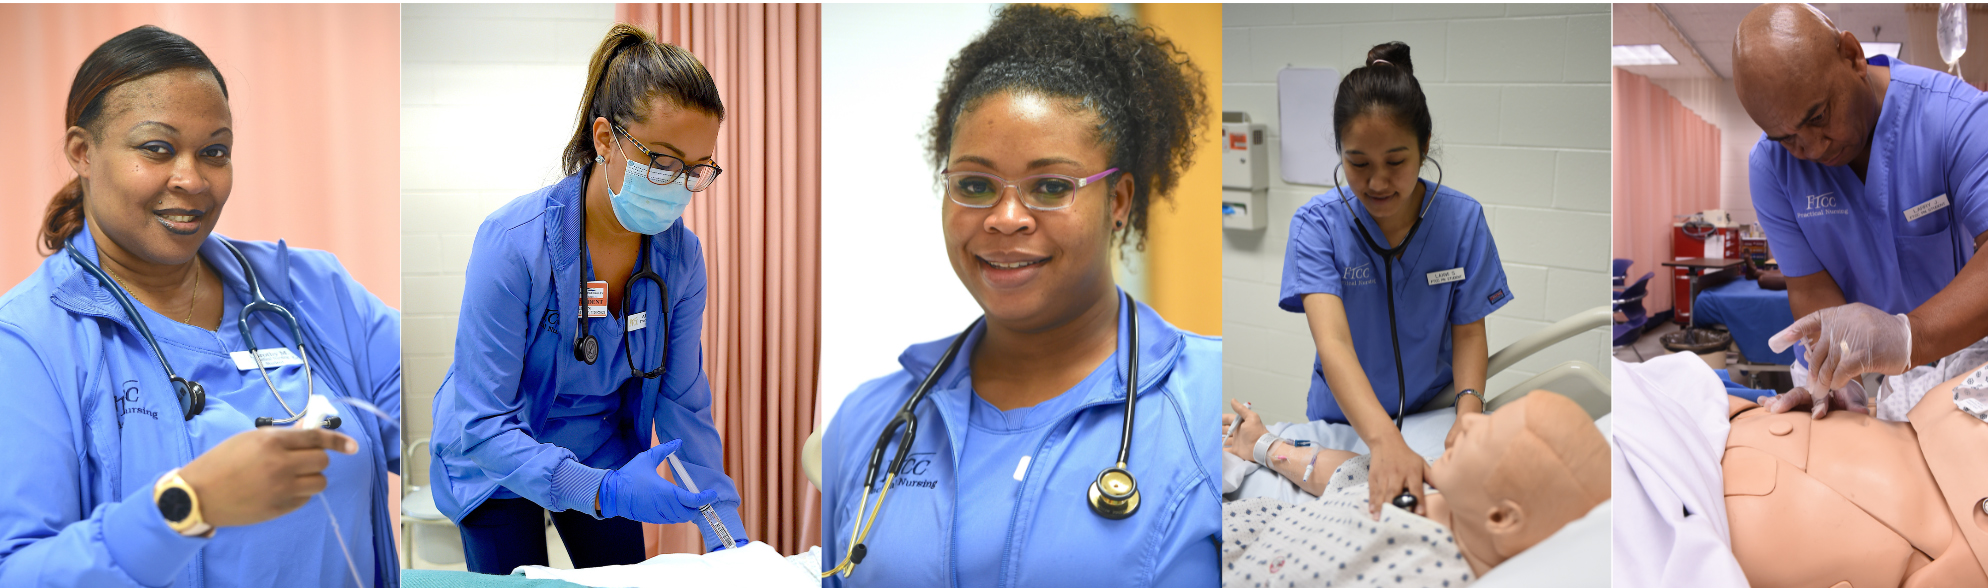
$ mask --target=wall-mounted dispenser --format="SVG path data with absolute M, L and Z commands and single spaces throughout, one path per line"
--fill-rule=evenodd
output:
M 1263 230 L 1267 225 L 1268 151 L 1264 138 L 1264 125 L 1250 122 L 1246 112 L 1223 112 L 1223 225 L 1225 229 L 1250 230 Z

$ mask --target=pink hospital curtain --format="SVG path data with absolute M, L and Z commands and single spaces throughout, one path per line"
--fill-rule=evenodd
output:
M 727 110 L 714 157 L 725 174 L 687 210 L 686 223 L 702 239 L 708 274 L 708 303 L 704 322 L 705 366 L 713 389 L 715 418 L 725 446 L 725 469 L 736 482 L 743 501 L 740 514 L 750 536 L 790 555 L 819 544 L 819 494 L 801 473 L 800 454 L 805 437 L 817 426 L 816 394 L 819 356 L 820 5 L 768 4 L 624 4 L 617 7 L 616 19 L 653 31 L 661 41 L 682 46 L 697 56 L 715 77 Z M 647 527 L 648 554 L 702 551 L 695 526 L 683 524 Z
M 1613 144 L 1613 257 L 1635 260 L 1628 277 L 1630 282 L 1648 272 L 1655 272 L 1644 305 L 1652 314 L 1670 309 L 1673 302 L 1671 270 L 1659 264 L 1671 260 L 1672 220 L 1677 215 L 1719 208 L 1720 130 L 1644 77 L 1615 68 L 1612 87 Z

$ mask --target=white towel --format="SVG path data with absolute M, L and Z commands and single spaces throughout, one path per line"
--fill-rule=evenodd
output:
M 777 551 L 765 543 L 756 541 L 744 546 L 705 554 L 662 554 L 638 564 L 568 570 L 537 566 L 521 566 L 512 573 L 534 579 L 556 579 L 586 586 L 606 588 L 635 588 L 689 586 L 768 587 L 819 588 L 821 581 L 818 576 L 810 576 L 805 563 L 782 557 Z

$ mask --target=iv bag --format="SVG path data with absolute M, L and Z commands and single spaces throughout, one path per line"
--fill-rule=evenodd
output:
M 1937 25 L 1937 39 L 1942 60 L 1951 67 L 1955 66 L 1967 49 L 1968 37 L 1966 3 L 1942 3 L 1938 14 Z

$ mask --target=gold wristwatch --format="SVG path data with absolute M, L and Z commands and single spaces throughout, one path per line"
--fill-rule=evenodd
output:
M 165 520 L 174 531 L 184 536 L 193 537 L 209 536 L 214 527 L 205 522 L 202 515 L 198 496 L 189 484 L 179 476 L 179 469 L 174 469 L 162 476 L 154 485 L 154 502 Z

